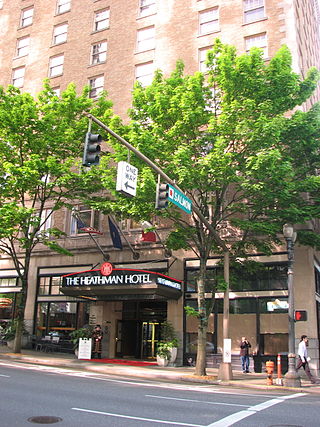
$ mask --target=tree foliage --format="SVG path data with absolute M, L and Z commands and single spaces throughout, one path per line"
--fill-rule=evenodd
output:
M 83 113 L 89 111 L 106 121 L 112 119 L 111 103 L 103 97 L 95 105 L 88 95 L 87 87 L 81 95 L 77 95 L 75 86 L 71 83 L 59 98 L 46 81 L 42 91 L 36 99 L 27 93 L 21 93 L 17 88 L 10 86 L 6 89 L 0 88 L 0 207 L 0 251 L 10 257 L 16 269 L 22 288 L 17 305 L 16 319 L 19 326 L 17 330 L 19 334 L 23 320 L 28 284 L 28 276 L 32 251 L 39 244 L 45 245 L 50 249 L 64 254 L 71 255 L 67 250 L 60 246 L 58 240 L 65 232 L 55 226 L 47 227 L 49 219 L 53 214 L 64 206 L 69 206 L 72 201 L 95 189 L 89 174 L 80 174 L 80 157 L 83 147 L 84 135 L 88 126 L 88 120 Z M 20 339 L 17 335 L 15 351 L 20 352 Z
M 158 70 L 151 85 L 147 87 L 136 84 L 130 116 L 131 121 L 122 134 L 140 151 L 158 165 L 185 193 L 217 233 L 225 246 L 215 236 L 194 212 L 190 218 L 173 205 L 163 211 L 155 211 L 154 204 L 157 176 L 140 160 L 133 156 L 130 162 L 139 168 L 139 181 L 137 195 L 133 200 L 115 192 L 115 167 L 105 167 L 115 161 L 126 160 L 127 151 L 113 140 L 114 152 L 105 157 L 101 175 L 105 185 L 111 190 L 112 196 L 109 200 L 96 200 L 95 206 L 105 211 L 147 220 L 162 216 L 172 221 L 172 228 L 165 243 L 172 249 L 192 249 L 201 262 L 198 280 L 198 316 L 199 322 L 197 374 L 205 374 L 205 344 L 208 319 L 212 305 L 205 305 L 206 262 L 210 255 L 227 250 L 235 257 L 254 251 L 270 253 L 274 244 L 279 242 L 279 234 L 285 221 L 300 225 L 320 215 L 319 193 L 320 179 L 317 172 L 319 168 L 319 105 L 315 104 L 307 113 L 299 108 L 310 96 L 316 87 L 319 77 L 318 71 L 312 68 L 304 79 L 291 70 L 291 53 L 284 45 L 269 62 L 264 61 L 260 49 L 252 49 L 251 54 L 237 55 L 235 48 L 217 40 L 207 58 L 208 72 L 185 75 L 183 64 L 179 61 L 173 73 L 167 78 Z M 319 238 L 312 232 L 307 233 L 300 232 L 301 242 L 319 247 Z

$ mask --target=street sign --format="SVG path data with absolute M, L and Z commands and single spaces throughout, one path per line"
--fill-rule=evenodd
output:
M 169 184 L 169 191 L 168 200 L 170 201 L 186 212 L 186 213 L 191 214 L 192 210 L 192 201 L 186 196 L 181 192 L 171 185 Z
M 121 192 L 127 195 L 134 196 L 136 195 L 137 180 L 138 174 L 138 169 L 135 167 L 124 161 L 120 161 L 118 164 L 117 173 L 117 177 L 116 190 Z

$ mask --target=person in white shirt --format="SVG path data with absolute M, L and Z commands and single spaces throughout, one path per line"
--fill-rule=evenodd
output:
M 297 367 L 297 371 L 302 367 L 304 368 L 305 372 L 309 379 L 312 383 L 318 383 L 318 382 L 311 374 L 308 362 L 311 360 L 307 352 L 308 339 L 307 335 L 302 335 L 301 338 L 298 349 L 298 354 L 299 358 Z

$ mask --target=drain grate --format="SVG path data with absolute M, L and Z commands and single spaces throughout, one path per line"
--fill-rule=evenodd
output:
M 62 421 L 62 418 L 53 416 L 34 416 L 36 417 L 32 417 L 28 418 L 28 422 L 39 424 L 53 424 Z

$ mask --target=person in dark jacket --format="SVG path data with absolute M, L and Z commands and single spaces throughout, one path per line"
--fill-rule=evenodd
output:
M 249 362 L 250 364 L 249 355 L 249 349 L 251 348 L 251 344 L 250 343 L 246 338 L 247 337 L 242 337 L 240 344 L 240 355 L 243 373 L 249 373 Z
M 92 358 L 101 358 L 102 349 L 102 345 L 103 333 L 100 325 L 96 325 L 92 334 L 92 339 L 93 343 L 92 344 Z

